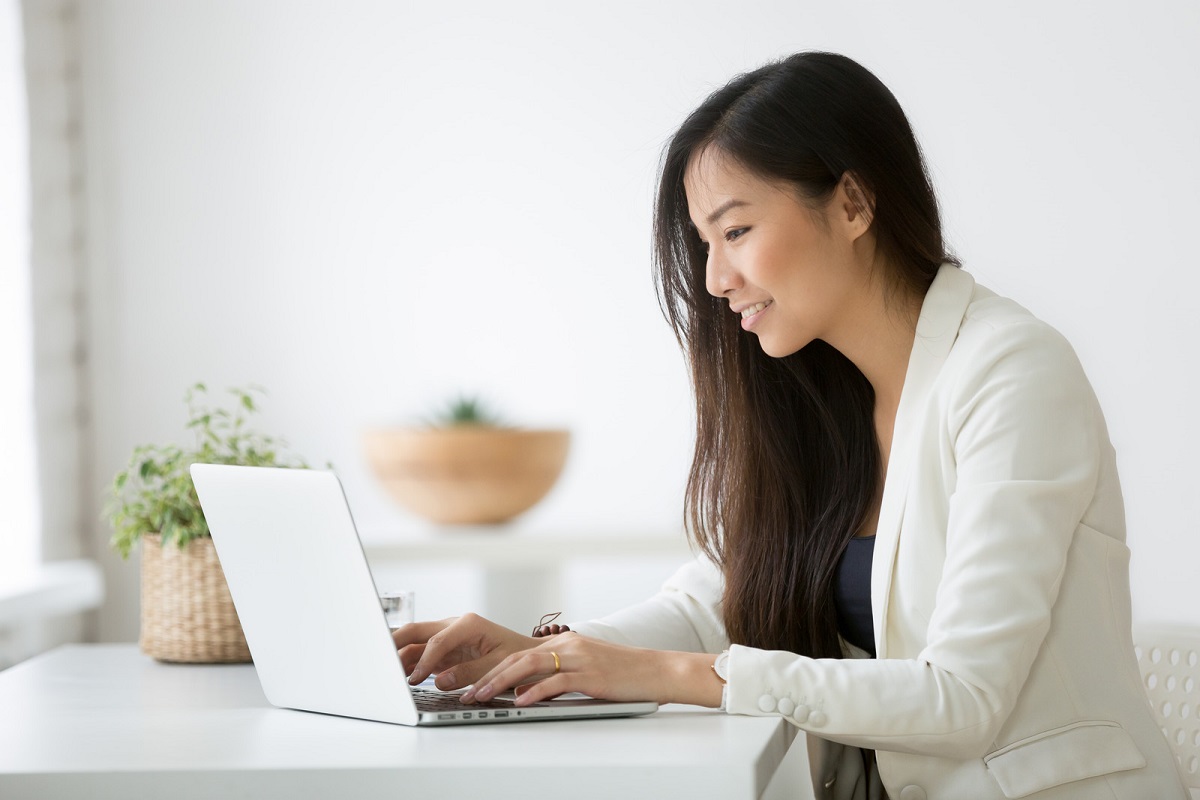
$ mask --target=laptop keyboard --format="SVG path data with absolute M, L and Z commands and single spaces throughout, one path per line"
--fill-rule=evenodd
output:
M 511 708 L 515 706 L 514 701 L 504 698 L 494 698 L 490 701 L 467 704 L 462 703 L 457 694 L 449 693 L 414 687 L 411 692 L 418 711 L 470 711 L 482 708 Z

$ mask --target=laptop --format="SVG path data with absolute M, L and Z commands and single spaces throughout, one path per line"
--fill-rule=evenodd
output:
M 643 715 L 658 709 L 654 702 L 612 702 L 574 695 L 517 708 L 510 697 L 469 705 L 458 702 L 457 694 L 424 687 L 410 687 L 396 651 L 341 483 L 332 471 L 194 464 L 190 472 L 265 695 L 272 706 L 405 725 L 436 726 Z

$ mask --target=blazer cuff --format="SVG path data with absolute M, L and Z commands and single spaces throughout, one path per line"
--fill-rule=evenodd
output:
M 773 652 L 733 644 L 729 650 L 727 696 L 726 709 L 728 713 L 761 716 L 779 715 L 808 730 L 819 730 L 828 720 L 824 697 L 785 679 L 781 670 L 771 663 Z M 801 658 L 793 655 L 792 659 Z

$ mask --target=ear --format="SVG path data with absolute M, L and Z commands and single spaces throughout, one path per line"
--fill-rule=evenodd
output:
M 837 209 L 840 217 L 849 227 L 855 238 L 866 232 L 870 227 L 874 215 L 875 197 L 852 171 L 846 171 L 842 176 L 837 189 Z

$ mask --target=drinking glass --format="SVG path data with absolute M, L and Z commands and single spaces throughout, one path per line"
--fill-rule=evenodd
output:
M 407 624 L 412 623 L 415 619 L 415 593 L 410 590 L 380 592 L 380 600 L 389 628 L 393 630 Z

